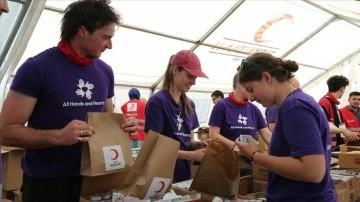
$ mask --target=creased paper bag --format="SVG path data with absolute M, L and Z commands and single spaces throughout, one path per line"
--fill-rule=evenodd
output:
M 233 151 L 226 145 L 220 140 L 217 139 L 210 142 L 196 174 L 194 178 L 190 187 L 190 190 L 195 190 L 198 192 L 210 194 L 217 196 L 226 197 L 233 197 L 238 193 L 239 187 L 240 174 L 240 170 Z
M 121 124 L 125 122 L 124 114 L 117 113 L 95 112 L 89 112 L 87 115 L 88 124 L 95 128 L 95 134 L 91 136 L 90 140 L 82 145 L 81 168 L 81 175 L 88 176 L 97 176 L 122 171 L 129 170 L 132 164 L 132 155 L 129 134 L 121 128 Z
M 138 155 L 132 167 L 129 172 L 125 181 L 119 189 L 119 192 L 127 196 L 135 197 L 140 199 L 149 200 L 157 200 L 162 198 L 168 189 L 173 177 L 173 174 L 180 144 L 178 141 L 172 139 L 154 132 L 153 131 L 149 131 Z

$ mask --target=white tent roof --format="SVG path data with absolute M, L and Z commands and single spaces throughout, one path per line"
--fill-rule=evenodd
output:
M 204 92 L 207 100 L 212 90 L 219 89 L 227 93 L 232 92 L 232 79 L 242 59 L 255 52 L 264 51 L 279 57 L 296 61 L 300 66 L 299 70 L 296 75 L 303 89 L 316 97 L 322 96 L 327 90 L 325 79 L 331 74 L 344 74 L 349 77 L 354 77 L 353 71 L 359 68 L 358 54 L 360 46 L 360 1 L 313 1 L 246 0 L 242 1 L 224 0 L 170 1 L 160 0 L 138 1 L 113 0 L 111 5 L 115 7 L 123 17 L 123 24 L 117 31 L 113 40 L 113 49 L 105 51 L 101 58 L 113 67 L 117 88 L 127 89 L 134 86 L 139 87 L 142 93 L 149 93 L 159 87 L 169 58 L 173 54 L 182 49 L 193 50 L 200 58 L 204 72 L 208 75 L 209 79 L 198 78 L 190 93 L 190 97 L 199 98 L 191 92 L 198 93 Z M 26 59 L 50 47 L 58 45 L 60 33 L 60 22 L 64 8 L 73 1 L 59 0 L 36 1 L 18 0 L 9 0 L 11 13 L 2 16 L 0 23 L 0 45 L 1 55 L 0 59 L 5 61 L 2 65 L 0 74 L 6 81 L 14 74 L 17 67 Z M 351 80 L 351 90 L 359 89 L 359 82 L 357 78 Z M 128 90 L 124 90 L 118 94 L 126 95 Z M 13 42 L 10 44 L 4 43 L 9 39 Z M 317 88 L 321 93 L 312 91 Z M 351 64 L 348 68 L 342 68 Z

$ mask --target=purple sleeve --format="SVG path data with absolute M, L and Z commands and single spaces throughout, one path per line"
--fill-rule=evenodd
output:
M 284 132 L 286 135 L 285 137 L 290 146 L 291 150 L 291 154 L 294 156 L 302 156 L 314 154 L 323 154 L 324 152 L 322 140 L 321 135 L 316 117 L 310 111 L 303 108 L 294 108 L 287 111 L 283 114 L 281 119 Z
M 108 72 L 110 81 L 109 81 L 110 83 L 108 93 L 108 98 L 110 98 L 114 97 L 115 93 L 115 91 L 114 86 L 115 88 L 114 79 L 114 74 L 112 69 L 108 64 L 109 69 L 108 67 Z
M 258 127 L 258 131 L 260 129 L 267 128 L 267 125 L 263 116 L 260 110 L 257 106 L 254 105 L 256 114 L 256 118 Z
M 147 132 L 150 130 L 151 130 L 162 133 L 163 131 L 165 119 L 164 114 L 163 106 L 161 104 L 161 100 L 158 98 L 154 96 L 150 98 L 147 103 L 145 113 L 145 126 L 144 131 Z
M 272 105 L 272 106 L 266 108 L 265 114 L 266 118 L 267 125 L 268 124 L 274 122 L 276 122 L 277 118 L 278 111 L 278 107 L 276 105 Z
M 39 96 L 41 89 L 41 78 L 40 71 L 34 61 L 30 58 L 23 63 L 17 71 L 13 81 L 11 85 L 10 89 L 27 95 L 35 98 Z
M 224 102 L 217 102 L 219 103 L 215 104 L 213 108 L 210 116 L 208 125 L 210 126 L 214 126 L 222 128 L 221 127 L 222 125 L 224 120 L 225 106 Z

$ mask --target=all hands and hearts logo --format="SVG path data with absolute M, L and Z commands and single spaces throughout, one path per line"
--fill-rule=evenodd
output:
M 240 114 L 239 113 L 238 119 L 238 123 L 239 123 L 243 125 L 247 125 L 247 121 L 248 117 L 244 116 Z
M 79 87 L 76 91 L 76 94 L 82 97 L 84 97 L 85 96 L 89 101 L 91 98 L 93 93 L 91 91 L 94 87 L 94 85 L 88 82 L 85 83 L 85 81 L 81 79 L 79 79 L 79 83 L 76 85 Z
M 119 145 L 116 145 L 112 146 L 107 146 L 102 148 L 105 162 L 105 170 L 108 171 L 120 169 L 125 167 L 125 162 L 124 157 L 121 146 Z

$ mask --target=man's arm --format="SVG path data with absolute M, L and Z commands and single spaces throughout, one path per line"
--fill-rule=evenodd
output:
M 80 129 L 87 131 L 87 135 L 93 135 L 93 128 L 87 125 L 86 122 L 75 120 L 69 123 L 64 129 L 58 130 L 42 130 L 26 127 L 25 125 L 32 113 L 36 103 L 37 99 L 15 91 L 10 90 L 4 102 L 0 117 L 0 140 L 2 145 L 30 148 L 42 148 L 57 145 L 71 145 L 77 143 L 80 132 Z

